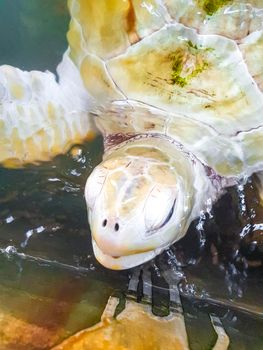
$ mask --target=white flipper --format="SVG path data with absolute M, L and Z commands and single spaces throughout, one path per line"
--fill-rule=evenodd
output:
M 84 87 L 78 71 L 66 52 L 58 68 L 59 83 L 56 80 L 55 75 L 49 72 L 32 71 L 28 72 L 6 65 L 0 66 L 0 163 L 9 166 L 20 166 L 27 163 L 49 160 L 58 154 L 66 152 L 73 143 L 78 143 L 88 138 L 93 129 L 89 114 L 93 102 Z

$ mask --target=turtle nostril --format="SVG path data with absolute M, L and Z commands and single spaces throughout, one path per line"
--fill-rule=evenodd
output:
M 115 231 L 118 231 L 119 229 L 119 224 L 117 222 L 114 227 Z
M 104 219 L 102 223 L 102 225 L 104 228 L 107 224 L 107 219 Z

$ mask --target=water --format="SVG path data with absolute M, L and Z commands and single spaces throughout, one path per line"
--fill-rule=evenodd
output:
M 28 166 L 22 169 L 11 170 L 0 167 L 0 348 L 16 350 L 47 349 L 74 333 L 98 322 L 110 294 L 117 290 L 125 290 L 129 272 L 116 272 L 107 270 L 98 264 L 93 255 L 83 192 L 86 180 L 94 166 L 100 162 L 103 153 L 102 140 L 99 136 L 94 141 L 83 145 L 76 145 L 78 152 L 71 150 L 65 155 L 56 157 L 51 162 Z M 180 290 L 183 297 L 186 325 L 191 349 L 209 349 L 216 339 L 208 317 L 208 312 L 214 312 L 220 316 L 231 339 L 230 349 L 263 349 L 262 329 L 263 325 L 263 302 L 262 298 L 263 276 L 262 271 L 263 243 L 260 225 L 263 219 L 263 211 L 259 204 L 253 179 L 247 185 L 229 189 L 225 196 L 214 207 L 211 217 L 201 218 L 192 224 L 187 236 L 153 262 L 154 312 L 158 314 L 166 310 L 168 294 L 165 286 L 157 276 L 157 270 L 166 271 L 181 278 Z M 8 63 L 24 69 L 48 69 L 54 72 L 66 45 L 65 37 L 69 20 L 65 0 L 1 0 L 0 5 L 0 64 Z
M 0 325 L 1 329 L 0 338 L 0 349 L 48 349 L 58 342 L 84 328 L 91 326 L 98 321 L 109 297 L 116 286 L 124 288 L 126 282 L 106 275 L 99 279 L 92 271 L 68 268 L 64 265 L 51 263 L 46 261 L 21 256 L 0 254 Z M 3 346 L 7 343 L 7 347 Z
M 65 35 L 67 30 L 69 19 L 67 8 L 67 2 L 64 0 L 47 0 L 43 1 L 37 0 L 0 0 L 0 45 L 1 49 L 0 60 L 0 65 L 5 64 L 9 64 L 25 70 L 29 70 L 33 69 L 54 71 L 61 57 L 67 46 L 66 37 Z
M 93 166 L 99 162 L 102 153 L 97 151 L 102 148 L 101 139 L 97 138 L 93 143 L 77 147 L 82 150 L 82 156 L 75 158 L 70 154 L 58 157 L 49 163 L 36 166 L 28 166 L 24 169 L 12 170 L 0 168 L 0 196 L 1 219 L 0 233 L 2 246 L 15 246 L 19 252 L 52 260 L 56 260 L 71 265 L 77 265 L 81 262 L 83 266 L 89 267 L 96 263 L 93 257 L 90 241 L 90 234 L 87 223 L 87 216 L 84 197 L 83 197 L 85 182 Z
M 97 263 L 92 251 L 83 191 L 86 179 L 94 166 L 100 161 L 102 154 L 102 141 L 99 136 L 91 143 L 78 147 L 79 156 L 75 158 L 71 149 L 66 155 L 57 157 L 50 162 L 15 170 L 0 168 L 0 247 L 3 251 L 0 255 L 0 309 L 5 323 L 11 317 L 39 326 L 36 331 L 39 343 L 30 337 L 23 340 L 26 349 L 45 349 L 77 331 L 92 325 L 98 321 L 109 296 L 116 289 L 126 290 L 128 276 L 126 271 L 118 272 L 107 270 Z M 231 335 L 232 349 L 246 348 L 259 349 L 262 345 L 261 335 L 263 303 L 261 296 L 263 284 L 262 271 L 261 267 L 249 267 L 249 263 L 258 261 L 259 251 L 254 250 L 254 256 L 249 248 L 244 248 L 244 241 L 240 237 L 246 214 L 240 213 L 238 189 L 232 188 L 216 206 L 212 218 L 194 222 L 189 231 L 187 237 L 156 259 L 154 263 L 160 271 L 168 270 L 169 274 L 183 278 L 180 287 L 183 298 L 187 331 L 192 349 L 206 349 L 214 342 L 215 336 L 208 317 L 208 312 L 214 312 L 222 316 L 227 332 Z M 157 314 L 167 307 L 168 297 L 163 282 L 158 280 L 157 273 L 153 274 L 153 284 L 162 290 L 154 299 L 154 312 Z M 225 219 L 224 209 L 233 213 L 226 226 Z M 239 265 L 247 252 L 251 261 Z M 13 338 L 12 349 L 23 349 Z M 23 327 L 23 333 L 31 333 L 28 323 Z M 211 249 L 212 244 L 218 251 L 217 256 Z M 251 190 L 252 184 L 247 184 L 246 191 Z M 240 253 L 242 245 L 244 253 Z M 253 247 L 256 243 L 253 237 Z

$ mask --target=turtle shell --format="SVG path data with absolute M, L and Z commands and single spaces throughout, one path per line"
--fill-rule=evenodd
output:
M 226 0 L 172 0 L 127 1 L 113 0 L 109 1 L 71 0 L 69 6 L 72 18 L 68 35 L 70 48 L 69 55 L 78 67 L 86 89 L 104 108 L 97 118 L 97 124 L 107 140 L 118 142 L 123 138 L 117 135 L 129 137 L 133 135 L 157 133 L 176 140 L 208 166 L 214 169 L 218 174 L 228 177 L 246 176 L 263 168 L 263 89 L 263 5 L 261 0 L 236 1 Z

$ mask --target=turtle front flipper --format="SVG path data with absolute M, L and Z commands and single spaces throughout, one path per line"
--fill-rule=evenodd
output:
M 90 120 L 89 113 L 92 103 L 91 99 L 84 87 L 78 71 L 66 52 L 58 68 L 58 83 L 54 74 L 47 72 L 33 71 L 29 72 L 7 65 L 0 66 L 0 162 L 8 167 L 18 167 L 24 164 L 40 161 L 46 161 L 61 153 L 65 153 L 73 143 L 79 143 L 90 137 L 93 128 Z

